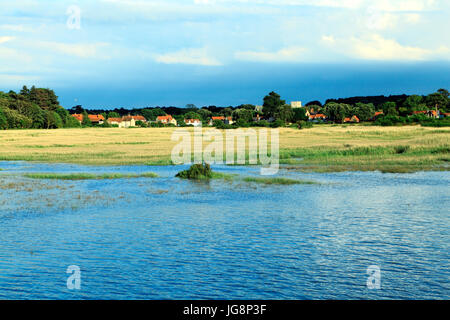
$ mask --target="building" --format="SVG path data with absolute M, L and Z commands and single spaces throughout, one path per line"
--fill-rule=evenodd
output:
M 162 123 L 166 125 L 168 124 L 172 124 L 176 126 L 177 125 L 177 121 L 171 115 L 168 115 L 164 116 L 158 116 L 156 120 L 156 122 Z
M 360 122 L 359 118 L 355 115 L 354 115 L 350 118 L 345 118 L 343 122 L 346 123 L 358 123 Z
M 302 106 L 302 102 L 300 101 L 293 101 L 291 102 L 291 106 L 293 109 L 297 108 L 301 108 Z
M 327 120 L 327 119 L 326 115 L 322 114 L 309 114 L 308 116 L 310 121 L 319 121 L 319 120 L 323 121 Z
M 72 118 L 73 117 L 79 121 L 81 123 L 83 119 L 83 115 L 81 114 L 72 114 Z
M 143 122 L 141 123 L 146 123 L 148 122 L 146 118 L 144 116 L 140 115 L 135 115 L 137 116 L 131 116 L 136 122 L 139 121 Z
M 428 117 L 437 119 L 440 118 L 440 114 L 439 110 L 424 110 L 422 111 L 415 111 L 414 110 L 413 115 L 417 115 L 422 114 Z
M 92 124 L 103 124 L 105 120 L 104 116 L 102 115 L 88 115 L 89 119 L 90 120 Z
M 234 123 L 231 116 L 227 117 L 221 116 L 213 116 L 210 120 L 208 124 L 213 127 L 214 121 L 221 121 L 225 124 L 232 125 Z
M 379 117 L 384 115 L 384 112 L 382 111 L 379 111 L 375 112 L 375 113 L 373 117 L 368 120 L 370 121 L 374 121 Z
M 184 123 L 187 125 L 188 125 L 192 126 L 197 127 L 202 125 L 202 122 L 198 119 L 184 119 Z
M 125 128 L 134 127 L 136 126 L 136 122 L 133 118 L 132 116 L 125 116 L 121 118 L 108 118 L 107 121 L 110 125 L 116 125 L 120 128 Z
M 102 116 L 104 115 L 88 115 L 88 117 L 92 124 L 103 124 L 105 120 L 106 119 Z M 81 123 L 82 123 L 83 119 L 83 114 L 72 114 L 72 116 L 76 119 Z

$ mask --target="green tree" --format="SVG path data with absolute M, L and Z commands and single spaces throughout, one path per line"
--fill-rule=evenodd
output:
M 293 122 L 303 121 L 307 121 L 309 120 L 307 115 L 306 112 L 307 111 L 306 108 L 302 107 L 303 108 L 296 108 L 292 110 L 293 112 Z
M 282 106 L 286 104 L 285 100 L 282 100 L 280 95 L 272 91 L 268 95 L 264 97 L 263 109 L 263 113 L 267 118 L 274 117 L 278 113 Z
M 69 116 L 65 125 L 66 128 L 77 128 L 81 127 L 81 125 L 77 119 L 72 116 Z M 107 123 L 106 120 L 105 123 Z
M 29 97 L 30 91 L 27 87 L 27 86 L 24 85 L 21 91 L 20 90 L 20 95 L 24 96 L 25 99 L 29 100 Z
M 412 95 L 408 97 L 407 97 L 400 108 L 399 109 L 400 114 L 404 116 L 412 114 L 415 111 L 421 110 L 425 110 L 426 106 L 423 102 L 423 97 L 418 95 Z
M 237 122 L 245 123 L 249 123 L 252 122 L 254 114 L 254 111 L 249 109 L 241 108 L 242 109 L 238 109 L 233 112 L 233 119 Z
M 61 118 L 57 112 L 48 110 L 46 112 L 46 123 L 47 129 L 53 129 L 62 128 L 63 126 L 63 122 Z
M 347 104 L 331 102 L 324 106 L 323 110 L 322 110 L 328 118 L 329 119 L 333 121 L 338 123 L 342 123 L 345 117 L 349 114 L 349 110 L 351 109 L 351 106 Z
M 83 118 L 81 123 L 83 127 L 91 127 L 92 125 L 92 123 L 87 112 L 85 110 L 82 114 Z
M 284 123 L 292 121 L 293 117 L 292 107 L 290 105 L 286 104 L 283 104 L 278 110 L 275 115 L 275 118 L 283 121 Z
M 446 89 L 440 88 L 442 89 L 438 89 L 437 92 L 438 93 L 439 93 L 445 97 L 447 99 L 449 99 L 450 95 L 450 92 Z
M 388 102 L 383 103 L 382 106 L 381 105 L 384 115 L 389 116 L 398 116 L 397 106 L 395 102 L 388 101 Z
M 119 113 L 111 111 L 111 112 L 108 113 L 106 118 L 120 118 L 120 117 Z M 146 116 L 144 115 L 143 115 L 144 117 Z M 147 108 L 146 110 L 148 110 Z
M 4 130 L 8 128 L 8 123 L 5 115 L 4 114 L 2 109 L 0 107 L 0 130 Z
M 354 115 L 355 115 L 362 121 L 366 121 L 374 117 L 375 113 L 375 108 L 372 102 L 367 104 L 363 103 L 356 103 L 355 107 L 352 110 Z M 353 115 L 348 115 L 351 116 Z
M 430 108 L 434 109 L 435 108 L 441 108 L 446 109 L 447 105 L 447 98 L 443 95 L 442 94 L 437 92 L 438 93 L 433 93 L 427 96 L 426 99 L 426 105 Z

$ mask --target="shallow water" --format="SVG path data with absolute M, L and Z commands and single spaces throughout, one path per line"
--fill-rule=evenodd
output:
M 383 174 L 378 172 L 314 173 L 310 174 L 281 170 L 280 176 L 319 181 L 318 185 L 265 186 L 252 183 L 215 181 L 207 182 L 182 181 L 173 177 L 180 167 L 149 167 L 145 166 L 97 167 L 57 164 L 34 164 L 23 162 L 0 162 L 0 239 L 0 299 L 429 299 L 450 299 L 450 221 L 449 172 L 422 172 L 411 174 Z M 61 181 L 33 180 L 20 177 L 23 172 L 110 172 L 139 173 L 155 171 L 161 178 L 151 179 L 145 178 L 90 181 Z M 68 290 L 66 268 L 74 264 L 81 268 L 81 290 Z M 381 290 L 368 290 L 366 268 L 377 264 L 381 269 Z M 258 175 L 258 167 L 215 167 L 218 171 L 250 175 Z

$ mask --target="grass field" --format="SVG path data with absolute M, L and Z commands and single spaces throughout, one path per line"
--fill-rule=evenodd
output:
M 395 127 L 325 125 L 303 130 L 280 128 L 280 162 L 288 165 L 289 169 L 309 171 L 381 170 L 387 172 L 409 172 L 423 170 L 448 170 L 450 157 L 450 128 L 435 128 L 415 126 Z M 171 134 L 177 128 L 142 128 L 130 129 L 108 128 L 91 128 L 85 129 L 35 130 L 13 130 L 0 132 L 0 160 L 16 160 L 70 163 L 96 165 L 122 165 L 131 164 L 166 165 L 171 164 L 171 151 L 176 142 L 171 141 Z

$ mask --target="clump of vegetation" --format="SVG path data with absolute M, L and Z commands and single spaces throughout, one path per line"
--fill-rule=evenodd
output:
M 302 129 L 311 128 L 313 127 L 313 124 L 310 122 L 302 120 L 301 120 L 297 122 L 297 125 L 298 129 Z
M 402 154 L 407 152 L 410 148 L 410 146 L 396 146 L 395 148 L 394 146 L 395 153 L 398 154 Z
M 210 166 L 207 162 L 203 164 L 194 164 L 187 170 L 182 171 L 177 174 L 176 177 L 184 179 L 199 180 L 205 179 L 209 179 L 213 178 L 213 174 Z
M 118 179 L 141 178 L 155 178 L 159 176 L 155 173 L 151 172 L 139 174 L 129 174 L 111 173 L 101 174 L 79 173 L 69 174 L 47 173 L 29 173 L 23 175 L 27 178 L 36 179 L 61 180 L 101 180 Z
M 307 184 L 318 184 L 317 182 L 304 180 L 298 180 L 286 178 L 278 177 L 247 177 L 242 180 L 246 182 L 251 182 L 269 185 L 275 184 L 282 185 Z

